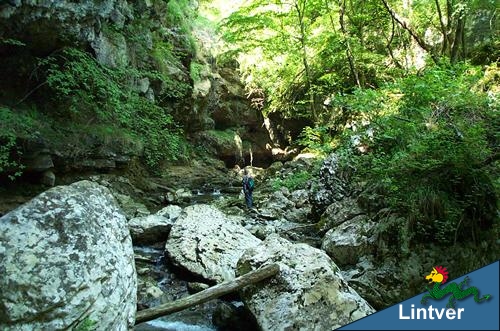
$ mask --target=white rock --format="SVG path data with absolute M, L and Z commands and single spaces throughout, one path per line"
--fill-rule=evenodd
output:
M 236 263 L 246 249 L 257 245 L 261 242 L 247 230 L 227 217 L 220 211 L 214 207 L 200 204 L 186 207 L 173 225 L 165 248 L 168 255 L 173 263 L 186 269 L 195 274 L 212 281 L 220 282 L 234 278 Z
M 243 274 L 267 264 L 276 263 L 280 266 L 279 274 L 270 279 L 253 286 L 247 286 L 241 293 L 244 302 L 253 314 L 262 330 L 333 330 L 375 312 L 373 308 L 351 288 L 343 278 L 338 267 L 334 263 L 325 253 L 306 244 L 294 244 L 276 235 L 271 235 L 259 245 L 246 251 L 238 263 L 237 275 Z
M 125 217 L 107 188 L 88 181 L 82 181 L 71 185 L 54 187 L 0 218 L 0 330 L 59 330 L 77 327 L 82 322 L 94 321 L 98 330 L 128 330 L 134 326 L 136 309 L 136 276 L 132 243 Z
M 339 265 L 355 265 L 361 256 L 370 255 L 375 247 L 375 238 L 372 233 L 373 228 L 375 227 L 376 223 L 368 219 L 366 215 L 361 215 L 353 218 L 328 231 L 325 235 L 323 239 L 321 248 Z
M 168 218 L 162 216 L 156 215 L 149 215 L 142 217 L 136 217 L 129 221 L 129 227 L 132 238 L 134 244 L 152 244 L 166 241 L 171 228 L 174 221 Z

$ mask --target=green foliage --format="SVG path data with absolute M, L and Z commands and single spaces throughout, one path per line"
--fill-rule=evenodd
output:
M 391 24 L 383 6 L 377 1 L 356 1 L 348 3 L 343 20 L 339 15 L 341 2 L 296 0 L 292 2 L 277 1 L 271 6 L 267 1 L 255 0 L 248 3 L 223 21 L 220 26 L 224 38 L 229 45 L 226 54 L 237 56 L 248 87 L 262 88 L 266 96 L 266 112 L 280 111 L 289 116 L 299 115 L 316 119 L 325 113 L 321 102 L 329 97 L 333 89 L 342 91 L 351 89 L 355 85 L 371 86 L 378 85 L 381 78 L 387 78 L 396 72 L 393 67 L 388 67 L 385 63 L 387 56 L 386 45 L 380 35 L 380 27 L 390 28 Z M 354 64 L 351 70 L 348 64 L 350 61 Z M 340 22 L 344 22 L 344 26 L 340 26 Z M 355 70 L 357 78 L 353 76 Z
M 31 116 L 14 111 L 8 107 L 0 106 L 0 173 L 8 173 L 11 180 L 21 175 L 24 168 L 19 159 L 21 152 L 16 142 L 19 137 L 27 138 L 32 135 L 33 121 Z
M 489 164 L 498 154 L 498 100 L 476 87 L 481 77 L 478 68 L 465 65 L 446 65 L 428 69 L 418 76 L 412 76 L 375 91 L 361 90 L 345 99 L 345 103 L 354 109 L 351 128 L 357 129 L 344 137 L 345 162 L 355 165 L 355 179 L 366 184 L 362 199 L 366 207 L 373 210 L 385 207 L 407 219 L 410 239 L 421 241 L 437 241 L 444 244 L 451 244 L 459 240 L 478 240 L 478 229 L 489 229 L 497 219 L 498 190 L 494 185 L 493 179 L 497 173 Z M 366 103 L 366 96 L 378 102 Z
M 4 39 L 0 39 L 0 45 L 6 45 L 21 46 L 25 46 L 27 45 L 23 42 L 19 40 L 11 38 L 8 38 Z
M 193 61 L 190 64 L 190 76 L 194 83 L 195 82 L 199 82 L 201 79 L 201 72 L 203 71 L 204 67 L 204 65 L 200 63 Z
M 276 191 L 283 187 L 285 187 L 291 191 L 298 190 L 296 189 L 304 188 L 308 182 L 312 177 L 311 172 L 307 171 L 299 171 L 294 173 L 290 174 L 283 179 L 279 178 L 273 179 L 271 183 L 271 186 L 274 191 Z
M 82 322 L 78 324 L 77 328 L 74 330 L 79 331 L 90 331 L 95 329 L 97 325 L 97 322 L 93 320 L 88 317 L 86 317 Z
M 316 152 L 322 155 L 326 155 L 332 152 L 336 146 L 337 141 L 332 136 L 332 131 L 330 127 L 320 126 L 312 128 L 308 126 L 304 128 L 299 137 L 298 142 L 304 149 L 305 152 Z
M 312 118 L 319 126 L 327 126 L 335 108 L 325 102 L 343 94 L 349 95 L 357 88 L 375 88 L 414 73 L 425 65 L 415 55 L 423 51 L 414 47 L 417 42 L 424 46 L 427 63 L 456 62 L 473 56 L 477 62 L 496 61 L 498 39 L 495 35 L 495 10 L 491 1 L 463 1 L 425 0 L 412 2 L 403 8 L 400 2 L 388 1 L 389 9 L 380 0 L 323 1 L 310 0 L 276 1 L 253 0 L 244 2 L 243 6 L 222 21 L 219 27 L 227 46 L 223 54 L 218 57 L 221 61 L 238 60 L 248 90 L 263 90 L 265 97 L 264 113 L 281 112 L 290 117 L 299 116 Z M 404 26 L 392 19 L 391 15 L 403 18 Z M 473 37 L 478 28 L 487 38 Z M 488 27 L 478 22 L 487 19 L 492 23 Z M 478 50 L 473 50 L 472 43 L 481 45 Z M 361 103 L 365 101 L 372 101 L 353 98 Z M 477 16 L 471 14 L 482 12 Z M 461 45 L 463 39 L 467 44 Z
M 238 131 L 237 129 L 228 129 L 224 130 L 208 130 L 206 131 L 207 135 L 211 137 L 211 139 L 215 139 L 219 145 L 231 145 L 235 144 L 235 136 L 239 136 Z
M 41 67 L 45 70 L 47 83 L 51 90 L 56 102 L 64 104 L 55 115 L 61 118 L 67 118 L 71 120 L 105 123 L 110 123 L 130 130 L 140 139 L 144 140 L 146 163 L 153 168 L 162 159 L 176 159 L 182 149 L 182 132 L 175 124 L 170 114 L 153 102 L 142 96 L 129 83 L 145 77 L 151 80 L 161 80 L 165 85 L 173 87 L 165 94 L 173 98 L 183 96 L 185 92 L 182 87 L 176 86 L 172 81 L 164 80 L 162 75 L 156 72 L 141 72 L 136 70 L 121 68 L 113 69 L 102 66 L 86 53 L 76 49 L 69 48 L 63 50 L 60 54 L 54 55 L 40 61 Z
M 187 81 L 179 80 L 168 74 L 172 67 L 183 68 L 183 65 L 180 60 L 184 55 L 179 53 L 171 43 L 160 41 L 154 44 L 153 52 L 151 54 L 156 62 L 160 72 L 152 71 L 150 75 L 165 86 L 165 88 L 161 90 L 160 99 L 180 99 L 185 97 L 189 94 L 191 87 Z
M 185 31 L 182 32 L 186 32 L 190 29 L 187 28 L 187 23 L 192 21 L 194 18 L 194 14 L 195 14 L 190 5 L 190 0 L 171 0 L 167 2 L 166 13 L 166 18 L 171 26 L 179 27 Z

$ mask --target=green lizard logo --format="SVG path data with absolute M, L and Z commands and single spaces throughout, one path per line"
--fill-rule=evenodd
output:
M 421 300 L 421 303 L 425 305 L 428 298 L 436 299 L 437 300 L 442 298 L 451 293 L 452 293 L 446 306 L 448 308 L 455 308 L 455 300 L 461 300 L 471 295 L 474 295 L 474 301 L 477 303 L 490 299 L 491 295 L 487 294 L 480 298 L 479 295 L 479 290 L 473 286 L 465 289 L 461 289 L 465 286 L 470 279 L 467 275 L 464 280 L 457 285 L 456 283 L 451 283 L 442 289 L 441 290 L 440 285 L 445 283 L 448 278 L 448 272 L 441 266 L 436 266 L 429 275 L 424 278 L 430 282 L 428 283 L 435 283 L 433 287 L 426 286 L 429 293 L 424 295 Z

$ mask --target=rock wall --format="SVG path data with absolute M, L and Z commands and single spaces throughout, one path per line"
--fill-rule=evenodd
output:
M 193 90 L 193 110 L 189 119 L 189 126 L 192 130 L 195 144 L 203 147 L 218 158 L 224 161 L 229 168 L 237 164 L 241 167 L 252 164 L 255 166 L 266 167 L 272 163 L 273 159 L 271 148 L 272 143 L 270 135 L 264 124 L 265 120 L 260 110 L 252 106 L 251 100 L 247 98 L 245 89 L 238 72 L 238 67 L 232 63 L 228 63 L 218 66 L 213 60 L 210 50 L 205 50 L 205 55 L 199 61 L 204 64 L 205 69 L 201 73 L 200 80 L 195 83 Z M 229 139 L 219 139 L 230 134 Z
M 13 78 L 8 81 L 0 81 L 0 104 L 16 105 L 21 100 L 34 103 L 49 114 L 57 113 L 57 108 L 65 105 L 50 104 L 48 95 L 44 90 L 46 82 L 36 80 L 43 79 L 38 60 L 56 54 L 66 47 L 72 47 L 88 52 L 102 65 L 108 68 L 131 68 L 150 73 L 130 79 L 129 86 L 140 95 L 164 108 L 166 112 L 173 115 L 175 121 L 183 126 L 185 134 L 196 145 L 205 147 L 205 152 L 224 161 L 228 167 L 249 165 L 266 166 L 272 162 L 269 134 L 263 125 L 264 119 L 260 110 L 251 107 L 236 67 L 230 64 L 218 66 L 210 50 L 213 44 L 205 42 L 207 38 L 214 38 L 215 31 L 200 33 L 180 28 L 172 16 L 168 1 L 130 1 L 120 0 L 88 1 L 63 1 L 10 1 L 0 4 L 0 76 Z M 58 173 L 79 171 L 106 172 L 126 168 L 132 158 L 140 159 L 145 147 L 140 144 L 139 139 L 120 139 L 115 137 L 101 136 L 86 132 L 73 132 L 64 128 L 54 128 L 58 133 L 62 129 L 66 131 L 53 137 L 46 133 L 36 138 L 44 142 L 39 149 L 30 149 L 20 160 L 35 176 L 46 177 L 43 181 L 51 185 L 56 184 Z M 236 132 L 243 142 L 243 149 L 235 143 L 228 145 L 216 139 L 204 139 L 207 135 L 212 137 L 211 131 L 221 132 L 226 130 Z M 43 170 L 35 170 L 32 165 L 40 160 L 42 153 L 45 161 L 53 163 L 54 167 L 48 167 L 46 162 Z M 197 9 L 198 3 L 194 0 L 189 6 L 194 13 Z M 162 81 L 154 77 L 156 71 L 165 77 Z M 194 44 L 193 34 L 197 38 L 198 52 Z M 84 123 L 93 123 L 93 118 L 87 118 Z M 19 141 L 20 150 L 24 151 L 24 145 Z M 33 140 L 30 136 L 20 140 Z M 46 170 L 52 171 L 43 176 Z
M 133 158 L 141 160 L 145 149 L 141 138 L 123 132 L 113 132 L 99 131 L 99 115 L 67 110 L 64 99 L 55 101 L 39 60 L 60 54 L 63 49 L 70 47 L 86 52 L 105 68 L 127 68 L 138 72 L 125 86 L 147 100 L 155 102 L 168 113 L 170 108 L 184 101 L 175 100 L 162 103 L 166 95 L 172 95 L 171 86 L 183 86 L 189 91 L 189 60 L 193 53 L 188 48 L 188 36 L 177 32 L 177 27 L 166 21 L 166 2 L 112 0 L 96 1 L 62 1 L 9 1 L 0 3 L 0 76 L 11 78 L 0 82 L 0 106 L 7 106 L 14 112 L 26 108 L 32 108 L 30 117 L 34 119 L 28 134 L 17 137 L 15 152 L 11 157 L 24 165 L 23 171 L 34 179 L 41 178 L 44 184 L 55 185 L 58 175 L 66 173 L 99 173 L 125 169 Z M 159 73 L 164 79 L 150 76 L 154 72 Z M 168 57 L 167 50 L 180 55 Z M 165 79 L 172 82 L 170 87 L 163 84 Z M 3 169 L 11 175 L 16 170 Z

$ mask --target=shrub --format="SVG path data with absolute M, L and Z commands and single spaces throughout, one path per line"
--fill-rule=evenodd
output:
M 54 116 L 67 119 L 90 122 L 109 123 L 128 129 L 139 139 L 144 140 L 146 164 L 154 168 L 161 159 L 177 159 L 178 155 L 182 154 L 182 130 L 175 124 L 171 115 L 152 101 L 142 96 L 130 86 L 130 81 L 144 77 L 161 80 L 163 76 L 154 72 L 141 72 L 136 70 L 121 68 L 113 69 L 105 67 L 96 62 L 89 54 L 73 48 L 68 48 L 57 54 L 41 60 L 41 67 L 45 70 L 47 82 L 55 101 L 63 105 Z M 173 97 L 178 96 L 174 87 L 171 92 Z M 165 81 L 164 84 L 175 86 L 172 82 Z
M 271 186 L 274 191 L 278 191 L 281 187 L 285 187 L 291 191 L 298 190 L 296 189 L 304 188 L 308 182 L 312 177 L 311 172 L 307 171 L 300 171 L 290 174 L 283 179 L 281 178 L 272 179 Z
M 332 137 L 330 128 L 325 126 L 321 126 L 313 128 L 306 126 L 302 131 L 299 137 L 298 142 L 301 146 L 305 148 L 305 151 L 315 152 L 321 155 L 326 155 L 333 151 L 333 150 L 336 145 L 337 141 Z
M 33 120 L 30 116 L 16 112 L 9 108 L 8 107 L 0 106 L 0 174 L 6 173 L 12 181 L 16 177 L 21 175 L 24 168 L 20 160 L 21 152 L 18 147 L 17 142 L 18 137 L 24 137 L 26 138 L 32 135 Z

